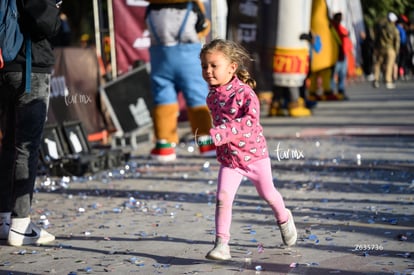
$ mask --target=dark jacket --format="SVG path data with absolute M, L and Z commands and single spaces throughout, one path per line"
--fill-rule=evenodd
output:
M 55 59 L 52 47 L 50 41 L 59 31 L 60 27 L 59 10 L 56 6 L 56 0 L 32 0 L 28 1 L 22 0 L 17 0 L 17 5 L 19 13 L 19 20 L 21 31 L 25 34 L 29 34 L 30 36 L 32 47 L 32 72 L 37 73 L 50 73 L 54 64 Z M 11 62 L 6 64 L 2 71 L 13 71 L 22 72 L 25 70 L 26 54 L 26 46 L 24 41 L 23 44 L 16 58 Z

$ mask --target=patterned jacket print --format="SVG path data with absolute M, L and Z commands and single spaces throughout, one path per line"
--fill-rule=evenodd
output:
M 217 159 L 222 165 L 233 168 L 239 168 L 247 170 L 247 166 L 255 161 L 268 157 L 268 153 L 266 141 L 263 135 L 263 129 L 259 122 L 260 114 L 260 104 L 257 96 L 250 86 L 242 82 L 235 76 L 232 81 L 224 86 L 216 87 L 210 87 L 210 91 L 206 100 L 212 116 L 214 126 L 210 131 L 213 140 L 217 151 Z

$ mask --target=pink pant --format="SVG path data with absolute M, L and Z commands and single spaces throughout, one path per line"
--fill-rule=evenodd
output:
M 217 201 L 215 222 L 216 224 L 216 237 L 221 238 L 224 242 L 228 242 L 230 239 L 230 230 L 232 215 L 232 205 L 237 191 L 240 185 L 243 176 L 245 176 L 251 180 L 255 186 L 259 196 L 267 202 L 271 208 L 278 223 L 283 223 L 288 220 L 288 216 L 282 196 L 276 189 L 273 183 L 273 178 L 271 168 L 270 158 L 266 158 L 255 162 L 249 165 L 249 172 L 238 168 L 234 169 L 227 167 L 221 166 L 218 177 Z

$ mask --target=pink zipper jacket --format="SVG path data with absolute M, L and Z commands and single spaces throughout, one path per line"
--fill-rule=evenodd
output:
M 248 165 L 258 160 L 268 157 L 268 153 L 266 141 L 263 135 L 263 129 L 259 122 L 260 114 L 260 104 L 257 96 L 251 87 L 241 81 L 235 76 L 232 81 L 224 86 L 216 87 L 210 87 L 210 91 L 206 100 L 212 116 L 214 128 L 210 129 L 210 133 L 216 147 L 218 161 L 225 166 L 233 168 L 241 168 L 246 170 Z

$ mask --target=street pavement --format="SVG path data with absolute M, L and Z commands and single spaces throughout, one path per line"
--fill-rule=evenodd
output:
M 299 236 L 297 244 L 292 247 L 284 247 L 271 211 L 247 179 L 243 180 L 237 194 L 233 209 L 231 246 L 232 260 L 224 262 L 207 260 L 204 256 L 213 246 L 216 179 L 219 166 L 215 158 L 202 158 L 198 154 L 187 122 L 179 124 L 183 142 L 178 145 L 178 159 L 173 163 L 161 165 L 147 158 L 152 143 L 144 142 L 135 149 L 130 160 L 122 167 L 83 177 L 38 177 L 34 196 L 32 220 L 41 224 L 57 237 L 50 245 L 15 247 L 0 243 L 0 274 L 221 274 L 381 274 L 414 274 L 414 81 L 398 82 L 396 90 L 374 89 L 367 82 L 349 83 L 347 92 L 350 100 L 337 102 L 319 102 L 310 118 L 263 117 L 262 122 L 270 150 L 275 184 L 293 213 Z

